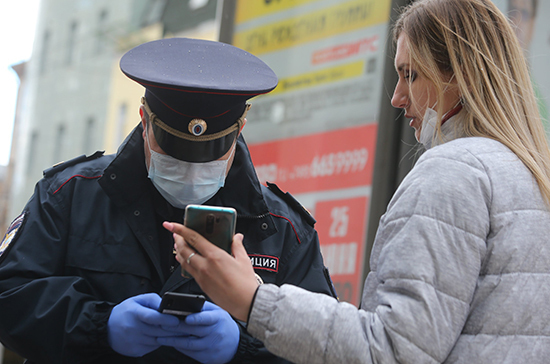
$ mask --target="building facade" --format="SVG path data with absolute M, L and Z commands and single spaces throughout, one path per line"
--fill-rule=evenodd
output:
M 173 36 L 185 36 L 217 40 L 218 28 L 218 0 L 41 0 L 31 60 L 23 64 L 13 66 L 20 79 L 10 161 L 0 177 L 0 226 L 3 233 L 13 218 L 19 215 L 33 192 L 35 183 L 42 177 L 42 171 L 57 163 L 85 154 L 91 154 L 98 150 L 114 153 L 129 131 L 138 124 L 140 99 L 144 92 L 143 88 L 123 75 L 118 66 L 120 58 L 127 50 L 146 41 Z M 0 358 L 0 363 L 23 363 L 22 359 L 7 350 Z

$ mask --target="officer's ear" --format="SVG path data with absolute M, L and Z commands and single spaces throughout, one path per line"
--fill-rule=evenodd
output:
M 240 127 L 239 132 L 237 136 L 238 137 L 241 133 L 247 121 L 247 120 L 248 119 L 244 118 L 241 126 Z
M 144 141 L 146 137 L 147 119 L 148 119 L 147 116 L 145 108 L 142 104 L 139 109 L 139 113 L 141 118 L 141 122 L 143 130 L 143 134 L 142 134 Z

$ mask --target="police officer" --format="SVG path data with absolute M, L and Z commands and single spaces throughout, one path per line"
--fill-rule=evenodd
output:
M 270 68 L 253 55 L 227 44 L 194 39 L 174 38 L 145 43 L 127 52 L 121 59 L 121 69 L 130 78 L 147 88 L 140 109 L 141 121 L 121 145 L 116 155 L 104 155 L 100 152 L 88 157 L 83 156 L 46 170 L 22 213 L 12 223 L 0 246 L 0 339 L 4 345 L 34 363 L 167 363 L 284 362 L 268 353 L 261 343 L 248 335 L 245 327 L 216 305 L 206 301 L 202 311 L 183 320 L 157 311 L 163 293 L 167 291 L 202 294 L 194 279 L 182 276 L 173 251 L 173 236 L 161 226 L 164 221 L 182 221 L 185 206 L 192 203 L 234 207 L 238 212 L 237 231 L 245 235 L 244 243 L 256 272 L 263 281 L 277 284 L 290 283 L 314 291 L 333 295 L 332 285 L 323 264 L 313 218 L 289 195 L 281 192 L 275 185 L 264 186 L 259 183 L 241 132 L 245 124 L 248 98 L 271 91 L 277 85 L 277 78 Z M 173 347 L 159 345 L 168 337 Z

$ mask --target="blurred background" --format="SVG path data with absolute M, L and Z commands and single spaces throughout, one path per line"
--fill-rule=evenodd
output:
M 420 154 L 411 129 L 400 111 L 391 107 L 390 100 L 397 79 L 393 64 L 393 47 L 389 33 L 398 8 L 408 4 L 407 0 L 29 0 L 17 0 L 6 6 L 1 26 L 2 50 L 0 56 L 1 108 L 4 116 L 0 120 L 0 228 L 2 232 L 22 210 L 43 170 L 59 162 L 100 150 L 113 154 L 125 137 L 139 122 L 139 104 L 145 89 L 121 74 L 118 63 L 124 53 L 136 45 L 159 38 L 188 37 L 222 41 L 244 49 L 263 59 L 279 76 L 279 85 L 272 93 L 254 98 L 244 133 L 261 181 L 275 182 L 283 190 L 291 193 L 316 217 L 323 255 L 341 300 L 359 305 L 363 279 L 369 270 L 368 259 L 378 221 L 394 191 Z M 550 59 L 550 23 L 543 20 L 550 12 L 550 3 L 534 0 L 495 0 L 496 5 L 509 16 L 525 49 L 532 73 L 533 84 L 545 124 L 548 117 L 547 101 L 550 90 L 550 73 L 546 69 Z M 0 346 L 0 363 L 22 363 L 23 359 Z

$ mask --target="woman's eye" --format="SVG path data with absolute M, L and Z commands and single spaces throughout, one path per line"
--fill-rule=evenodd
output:
M 416 72 L 412 72 L 407 70 L 407 71 L 404 72 L 404 78 L 410 82 L 412 83 L 416 78 L 417 77 L 417 73 Z

